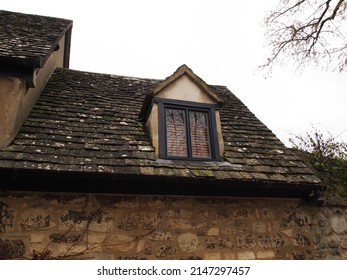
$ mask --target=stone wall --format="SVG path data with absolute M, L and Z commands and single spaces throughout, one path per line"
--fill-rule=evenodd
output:
M 319 208 L 308 205 L 301 200 L 194 197 L 104 195 L 29 193 L 1 193 L 0 198 L 0 258 L 61 258 L 84 259 L 347 259 L 347 227 L 345 206 L 331 205 Z

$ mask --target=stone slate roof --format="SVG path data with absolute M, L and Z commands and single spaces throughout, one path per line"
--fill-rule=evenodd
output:
M 283 184 L 320 186 L 320 180 L 289 149 L 285 147 L 265 125 L 257 119 L 241 101 L 224 86 L 211 86 L 212 90 L 225 102 L 220 112 L 225 148 L 224 160 L 220 162 L 196 162 L 161 160 L 156 158 L 150 139 L 149 134 L 139 116 L 146 95 L 150 94 L 161 80 L 146 79 L 82 72 L 66 69 L 56 69 L 41 96 L 12 144 L 0 153 L 0 169 L 28 169 L 57 171 L 117 174 L 126 174 L 142 176 L 169 176 L 174 178 L 199 179 L 213 179 L 218 181 L 263 182 Z
M 1 46 L 0 51 L 0 64 L 10 64 L 21 65 L 36 68 L 41 68 L 50 54 L 52 53 L 65 33 L 72 25 L 72 21 L 68 20 L 50 17 L 25 14 L 0 10 L 0 42 Z

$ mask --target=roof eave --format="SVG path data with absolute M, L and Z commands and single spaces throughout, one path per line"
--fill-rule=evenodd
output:
M 130 194 L 177 195 L 221 196 L 250 197 L 304 198 L 305 199 L 315 194 L 325 190 L 325 187 L 319 184 L 301 183 L 293 183 L 261 181 L 219 180 L 208 178 L 198 178 L 166 176 L 156 176 L 91 172 L 56 171 L 31 169 L 0 168 L 0 176 L 2 183 L 1 191 L 29 191 L 68 192 Z

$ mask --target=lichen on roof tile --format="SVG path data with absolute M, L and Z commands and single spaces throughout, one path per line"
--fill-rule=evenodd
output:
M 54 49 L 67 30 L 72 26 L 72 21 L 58 18 L 43 16 L 24 14 L 0 10 L 0 36 L 1 40 L 0 55 L 0 63 L 11 63 L 40 68 L 45 61 L 50 53 L 54 51 Z

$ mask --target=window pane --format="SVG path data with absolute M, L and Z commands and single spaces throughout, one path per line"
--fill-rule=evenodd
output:
M 201 112 L 190 111 L 189 114 L 191 137 L 192 153 L 192 157 L 199 158 L 210 158 L 211 156 L 209 138 L 208 121 L 208 117 L 207 113 Z
M 186 128 L 185 111 L 177 109 L 166 109 L 166 125 L 167 155 L 170 156 L 187 157 L 187 149 L 186 132 Z

